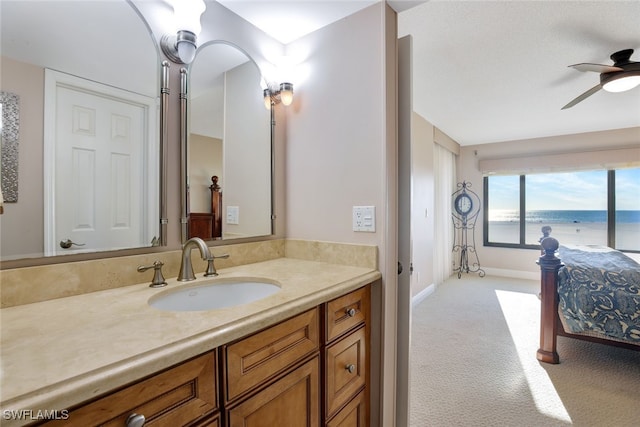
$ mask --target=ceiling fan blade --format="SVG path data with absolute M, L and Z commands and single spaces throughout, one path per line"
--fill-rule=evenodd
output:
M 580 95 L 576 98 L 563 107 L 562 106 L 562 110 L 570 108 L 597 92 L 602 88 L 601 84 L 599 84 Z
M 600 73 L 605 73 L 619 71 L 623 71 L 623 69 L 619 67 L 599 64 L 583 63 L 568 66 L 582 72 L 586 72 L 588 71 Z

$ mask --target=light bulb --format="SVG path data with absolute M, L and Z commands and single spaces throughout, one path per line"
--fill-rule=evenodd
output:
M 603 85 L 603 89 L 609 92 L 623 92 L 631 89 L 639 85 L 640 85 L 640 75 L 631 75 L 612 80 L 608 82 Z
M 281 83 L 280 86 L 280 98 L 283 105 L 288 106 L 292 103 L 293 99 L 293 84 L 289 83 Z
M 177 54 L 181 62 L 185 64 L 188 64 L 192 62 L 195 56 L 197 47 L 197 38 L 195 34 L 187 30 L 179 30 L 176 36 L 175 49 L 177 50 Z
M 179 41 L 177 44 L 178 55 L 184 64 L 190 64 L 195 57 L 196 51 L 196 47 L 193 43 L 185 41 Z
M 270 110 L 271 108 L 271 97 L 270 90 L 268 89 L 264 89 L 263 92 L 264 104 L 267 110 Z

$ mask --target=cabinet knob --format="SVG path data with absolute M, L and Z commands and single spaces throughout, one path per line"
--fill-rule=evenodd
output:
M 130 415 L 129 416 L 126 421 L 126 427 L 140 427 L 144 426 L 146 420 L 145 419 L 144 415 L 134 413 Z
M 354 317 L 356 313 L 356 310 L 353 308 L 349 308 L 351 309 L 346 310 L 346 314 L 350 317 Z
M 356 369 L 355 365 L 351 364 L 347 365 L 345 369 L 350 373 L 354 373 Z

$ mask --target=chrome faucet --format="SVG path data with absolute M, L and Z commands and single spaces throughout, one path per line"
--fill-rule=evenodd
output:
M 181 265 L 177 281 L 188 281 L 195 280 L 195 276 L 192 265 L 191 258 L 191 250 L 195 247 L 199 247 L 201 258 L 206 261 L 211 258 L 211 255 L 209 249 L 206 244 L 201 238 L 193 237 L 186 242 L 183 247 Z

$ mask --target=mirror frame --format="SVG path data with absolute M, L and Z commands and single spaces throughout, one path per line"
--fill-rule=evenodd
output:
M 168 159 L 168 116 L 169 96 L 170 92 L 169 85 L 169 71 L 170 65 L 167 60 L 162 60 L 161 67 L 160 104 L 160 115 L 159 119 L 160 123 L 159 154 L 160 179 L 159 188 L 159 214 L 160 218 L 159 231 L 160 235 L 159 240 L 159 246 L 167 246 L 167 231 L 168 227 L 167 208 L 167 192 L 168 188 L 167 183 Z
M 189 117 L 189 86 L 188 77 L 189 71 L 183 67 L 180 71 L 180 92 L 179 96 L 180 102 L 180 175 L 181 185 L 180 194 L 181 208 L 180 223 L 181 242 L 184 244 L 188 239 L 189 234 L 188 225 L 189 200 L 188 193 L 188 163 L 189 127 L 188 123 Z M 211 244 L 221 244 L 238 243 L 259 240 L 266 237 L 272 237 L 275 233 L 275 222 L 276 218 L 275 209 L 275 139 L 275 113 L 272 105 L 269 116 L 270 124 L 270 155 L 271 159 L 270 170 L 271 187 L 270 202 L 270 234 L 257 235 L 239 238 L 219 239 L 202 239 Z M 263 82 L 264 77 L 260 68 L 252 57 L 244 50 L 231 42 L 223 40 L 212 40 L 198 47 L 198 49 L 214 44 L 223 44 L 231 47 L 243 53 L 257 68 Z

